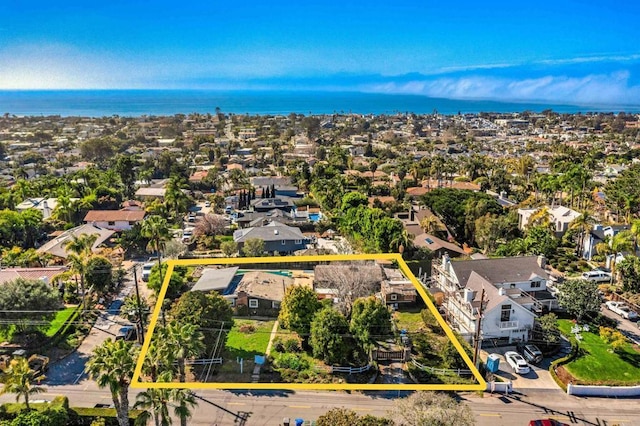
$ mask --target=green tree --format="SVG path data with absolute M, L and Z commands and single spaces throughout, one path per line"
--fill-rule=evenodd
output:
M 124 196 L 127 198 L 132 198 L 135 192 L 136 170 L 138 162 L 134 156 L 122 154 L 117 156 L 115 160 L 114 169 L 119 176 L 124 188 Z
M 339 312 L 329 307 L 319 311 L 315 314 L 311 323 L 309 343 L 312 349 L 314 357 L 328 364 L 335 365 L 344 365 L 349 363 L 352 359 L 352 355 L 356 346 L 355 341 L 349 336 L 349 324 L 346 318 Z
M 193 324 L 197 325 L 204 335 L 204 342 L 207 348 L 211 349 L 215 344 L 220 332 L 226 333 L 233 327 L 233 311 L 229 302 L 217 292 L 190 291 L 182 294 L 174 303 L 169 313 L 171 318 L 181 324 Z M 220 343 L 225 344 L 224 340 Z
M 83 234 L 78 236 L 72 235 L 71 239 L 65 242 L 64 246 L 67 251 L 72 252 L 68 255 L 68 259 L 71 265 L 71 270 L 80 276 L 80 288 L 82 293 L 83 309 L 85 306 L 87 295 L 85 291 L 85 281 L 86 277 L 87 261 L 93 254 L 92 249 L 97 239 L 98 234 Z
M 640 258 L 633 256 L 627 256 L 617 264 L 617 269 L 624 291 L 628 291 L 636 293 L 640 293 Z
M 350 192 L 345 194 L 342 198 L 341 211 L 345 212 L 352 208 L 355 208 L 359 206 L 368 206 L 368 199 L 365 195 L 358 192 Z
M 372 297 L 357 299 L 354 303 L 351 310 L 350 331 L 359 342 L 362 347 L 366 347 L 370 342 L 371 339 L 385 339 L 391 332 L 391 312 L 384 302 L 372 296 Z
M 238 252 L 238 244 L 234 241 L 225 241 L 221 243 L 220 248 L 223 254 L 227 257 L 231 257 Z
M 85 275 L 86 282 L 88 286 L 93 288 L 97 293 L 101 294 L 109 291 L 113 283 L 113 266 L 107 258 L 100 256 L 94 256 L 87 261 Z
M 129 398 L 128 393 L 139 351 L 138 347 L 131 342 L 127 342 L 123 340 L 114 341 L 108 339 L 102 344 L 94 348 L 93 353 L 86 365 L 85 370 L 90 377 L 95 380 L 100 388 L 109 387 L 116 412 L 118 422 L 119 426 L 129 426 Z
M 259 257 L 263 255 L 265 250 L 265 245 L 263 240 L 258 238 L 248 238 L 244 243 L 241 250 L 244 256 L 249 257 Z
M 165 297 L 168 299 L 173 299 L 179 294 L 185 283 L 186 267 L 176 266 L 174 268 L 170 278 Z M 147 285 L 149 289 L 153 290 L 156 296 L 160 294 L 160 291 L 164 282 L 163 280 L 166 275 L 168 267 L 166 263 L 162 263 L 160 269 L 157 264 L 153 266 L 150 272 Z
M 149 239 L 149 243 L 147 249 L 150 251 L 155 251 L 158 256 L 158 265 L 160 266 L 162 263 L 161 259 L 165 244 L 171 237 L 170 229 L 166 220 L 159 216 L 153 215 L 143 219 L 141 227 L 141 235 L 144 237 Z M 163 277 L 161 269 L 161 282 Z
M 303 286 L 291 286 L 286 288 L 284 296 L 281 305 L 278 319 L 282 327 L 296 332 L 304 339 L 308 336 L 314 316 L 321 307 L 321 303 L 318 300 L 317 295 L 313 289 Z
M 554 313 L 550 313 L 545 315 L 539 316 L 536 320 L 536 327 L 534 328 L 537 344 L 544 350 L 550 350 L 558 344 L 560 340 L 560 334 L 557 321 L 558 319 Z
M 4 323 L 16 324 L 18 331 L 24 332 L 32 328 L 32 322 L 37 321 L 50 321 L 55 315 L 55 311 L 61 309 L 62 305 L 58 291 L 46 283 L 40 280 L 28 280 L 21 278 L 16 279 L 2 284 L 2 291 L 0 291 L 0 316 Z
M 599 311 L 601 303 L 598 293 L 598 283 L 581 279 L 568 280 L 563 283 L 558 285 L 558 304 L 565 309 L 580 322 L 585 316 Z
M 391 412 L 389 416 L 395 419 L 396 423 L 408 426 L 448 426 L 452 425 L 461 426 L 471 426 L 475 424 L 474 416 L 468 405 L 462 403 L 445 393 L 429 392 L 420 391 L 412 394 L 406 398 L 396 400 L 394 409 Z
M 172 389 L 160 388 L 151 388 L 139 393 L 136 397 L 136 401 L 133 408 L 142 411 L 136 419 L 135 425 L 146 426 L 151 419 L 153 419 L 155 426 L 168 426 L 172 424 L 169 412 L 170 394 Z
M 33 410 L 20 412 L 12 421 L 0 422 L 0 425 L 7 426 L 65 426 L 68 424 L 69 418 L 67 411 L 64 407 L 56 407 L 54 408 L 48 408 L 43 411 L 39 411 Z
M 45 392 L 44 388 L 35 385 L 35 383 L 40 381 L 43 377 L 36 378 L 36 372 L 30 368 L 27 359 L 20 357 L 11 360 L 8 367 L 4 370 L 0 380 L 4 387 L 0 391 L 0 395 L 8 393 L 15 394 L 17 403 L 21 397 L 24 398 L 26 409 L 30 410 L 29 397 L 35 394 Z
M 186 389 L 172 389 L 171 394 L 171 398 L 174 404 L 174 413 L 180 420 L 181 426 L 187 426 L 187 422 L 193 415 L 192 409 L 196 408 L 198 404 L 197 404 L 196 400 L 190 390 Z
M 164 344 L 173 349 L 175 359 L 177 363 L 178 371 L 178 378 L 181 383 L 186 381 L 186 360 L 198 356 L 204 352 L 205 347 L 203 341 L 204 337 L 196 324 L 181 324 L 174 321 L 169 324 L 166 328 L 166 340 Z

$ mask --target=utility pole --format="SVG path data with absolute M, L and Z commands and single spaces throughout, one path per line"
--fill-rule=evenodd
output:
M 478 316 L 476 323 L 476 331 L 474 339 L 474 350 L 473 363 L 476 367 L 480 346 L 480 340 L 482 317 L 484 309 L 484 299 L 485 291 L 483 287 L 481 295 L 480 306 Z
M 133 270 L 134 279 L 136 292 L 136 300 L 138 315 L 139 326 L 138 341 L 141 345 L 144 340 L 144 326 L 143 315 L 140 296 L 139 292 L 139 288 L 137 274 L 137 265 L 134 265 Z

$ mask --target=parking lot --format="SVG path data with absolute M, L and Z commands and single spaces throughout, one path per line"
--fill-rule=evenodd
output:
M 505 359 L 504 354 L 508 351 L 516 351 L 515 345 L 511 346 L 507 346 L 483 349 L 480 354 L 481 359 L 486 362 L 488 355 L 494 353 L 500 355 L 499 371 L 493 374 L 505 381 L 511 381 L 513 385 L 513 389 L 517 391 L 524 391 L 528 389 L 558 389 L 559 387 L 552 378 L 548 370 L 551 362 L 556 359 L 564 355 L 565 352 L 561 351 L 553 357 L 546 357 L 540 364 L 536 365 L 529 364 L 531 369 L 529 373 L 523 375 L 515 374 Z

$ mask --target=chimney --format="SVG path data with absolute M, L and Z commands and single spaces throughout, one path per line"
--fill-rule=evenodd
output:
M 410 221 L 413 222 L 414 222 L 415 218 L 415 212 L 413 208 L 413 206 L 411 206 L 410 209 Z
M 475 295 L 473 290 L 469 289 L 470 288 L 465 288 L 464 291 L 464 299 L 466 303 L 471 303 L 473 300 Z
M 501 286 L 498 290 L 498 294 L 501 296 L 504 296 L 506 293 L 505 289 L 502 287 Z
M 546 266 L 546 259 L 544 255 L 538 255 L 537 259 L 537 263 L 540 268 L 544 269 Z

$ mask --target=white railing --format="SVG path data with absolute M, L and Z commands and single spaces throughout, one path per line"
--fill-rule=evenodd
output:
M 360 367 L 341 367 L 339 366 L 335 367 L 331 367 L 331 373 L 340 373 L 357 374 L 362 373 L 369 370 L 371 368 L 371 364 L 370 364 Z
M 222 364 L 223 362 L 223 358 L 219 358 L 205 359 L 201 359 L 185 360 L 185 365 L 199 365 L 218 364 Z M 174 364 L 178 364 L 175 361 Z
M 518 328 L 519 322 L 517 321 L 500 321 L 498 325 L 500 329 L 511 329 Z
M 448 369 L 436 368 L 428 366 L 423 365 L 414 359 L 413 358 L 411 362 L 418 368 L 425 371 L 438 375 L 453 375 L 464 376 L 473 375 L 472 370 L 464 369 Z

